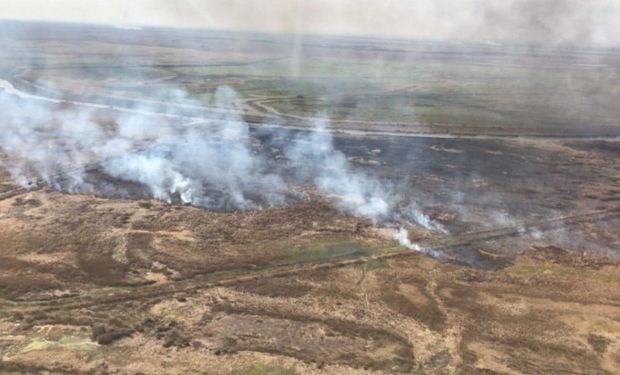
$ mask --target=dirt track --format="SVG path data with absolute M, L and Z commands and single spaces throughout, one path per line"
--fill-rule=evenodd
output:
M 558 140 L 592 140 L 615 141 L 620 140 L 620 136 L 597 135 L 589 131 L 585 134 L 571 134 L 563 130 L 552 132 L 534 127 L 508 131 L 502 128 L 477 127 L 462 128 L 458 130 L 448 130 L 453 127 L 449 124 L 435 125 L 431 127 L 420 124 L 402 123 L 391 123 L 352 121 L 332 121 L 329 131 L 336 133 L 355 136 L 411 137 L 420 138 L 443 139 L 476 139 L 489 140 L 528 139 L 549 141 Z M 219 118 L 207 118 L 200 116 L 186 115 L 157 112 L 146 110 L 137 110 L 122 106 L 104 105 L 97 102 L 92 102 L 65 100 L 44 96 L 39 93 L 33 94 L 16 89 L 10 81 L 0 79 L 0 89 L 24 99 L 35 100 L 57 103 L 63 103 L 97 109 L 103 109 L 130 113 L 147 116 L 161 116 L 186 121 L 193 126 Z M 250 108 L 245 110 L 251 114 L 244 118 L 253 128 L 262 128 L 266 122 L 268 128 L 308 131 L 312 129 L 312 125 L 318 118 L 294 116 L 283 114 L 265 107 L 254 101 L 244 102 Z M 166 107 L 184 110 L 192 107 L 188 105 L 166 102 Z M 202 112 L 206 111 L 220 113 L 216 108 L 206 107 L 200 107 Z M 286 118 L 290 121 L 285 125 L 278 123 L 278 118 Z M 143 99 L 123 98 L 123 100 L 136 101 L 137 104 Z M 299 124 L 290 124 L 291 120 L 295 120 Z M 145 104 L 149 102 L 148 98 L 144 100 Z M 267 99 L 259 99 L 260 103 Z

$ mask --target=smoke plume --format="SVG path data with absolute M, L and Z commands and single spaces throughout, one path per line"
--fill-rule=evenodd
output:
M 335 148 L 326 120 L 318 120 L 313 130 L 294 133 L 275 127 L 260 130 L 272 143 L 281 149 L 282 160 L 277 161 L 258 138 L 252 136 L 249 125 L 238 115 L 238 98 L 232 88 L 220 87 L 206 107 L 221 109 L 214 120 L 186 119 L 158 106 L 142 106 L 116 111 L 112 121 L 101 121 L 100 108 L 87 103 L 50 101 L 41 96 L 24 94 L 5 83 L 5 90 L 0 91 L 0 107 L 5 114 L 4 131 L 0 133 L 0 148 L 6 155 L 4 166 L 19 184 L 28 187 L 44 183 L 56 189 L 73 193 L 87 193 L 120 196 L 129 196 L 125 183 L 141 187 L 151 197 L 168 202 L 177 202 L 217 210 L 244 210 L 280 206 L 303 196 L 301 186 L 307 186 L 334 202 L 341 210 L 376 223 L 392 225 L 415 223 L 431 230 L 444 231 L 442 227 L 425 215 L 414 202 L 405 204 L 390 184 L 368 174 L 349 163 L 345 154 Z M 198 106 L 206 103 L 196 103 L 179 93 L 184 103 Z M 93 171 L 106 174 L 108 178 L 93 178 Z M 109 183 L 118 179 L 121 183 Z

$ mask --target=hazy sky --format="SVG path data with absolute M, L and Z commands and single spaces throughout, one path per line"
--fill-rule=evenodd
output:
M 620 46 L 620 0 L 241 0 L 0 0 L 0 19 L 28 19 L 126 25 L 148 25 L 198 27 L 221 29 L 298 32 L 306 33 L 395 36 L 484 41 L 509 41 L 551 43 L 581 43 Z

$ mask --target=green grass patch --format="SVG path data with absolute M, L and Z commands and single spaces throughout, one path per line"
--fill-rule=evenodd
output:
M 393 246 L 381 246 L 364 244 L 356 241 L 345 240 L 339 241 L 319 241 L 297 245 L 287 250 L 285 257 L 280 263 L 284 265 L 289 264 L 296 264 L 317 262 L 326 261 L 339 258 L 348 259 L 370 256 L 374 254 L 396 250 L 397 248 Z

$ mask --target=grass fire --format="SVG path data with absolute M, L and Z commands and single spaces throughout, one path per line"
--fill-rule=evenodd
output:
M 586 6 L 570 0 L 540 4 L 531 0 L 448 2 L 440 8 L 431 1 L 375 3 L 346 1 L 274 1 L 259 6 L 242 2 L 190 1 L 89 4 L 68 0 L 52 5 L 37 0 L 0 6 L 0 352 L 1 373 L 188 374 L 377 374 L 546 373 L 611 374 L 620 372 L 620 96 L 620 60 L 616 22 L 620 8 L 601 0 Z

